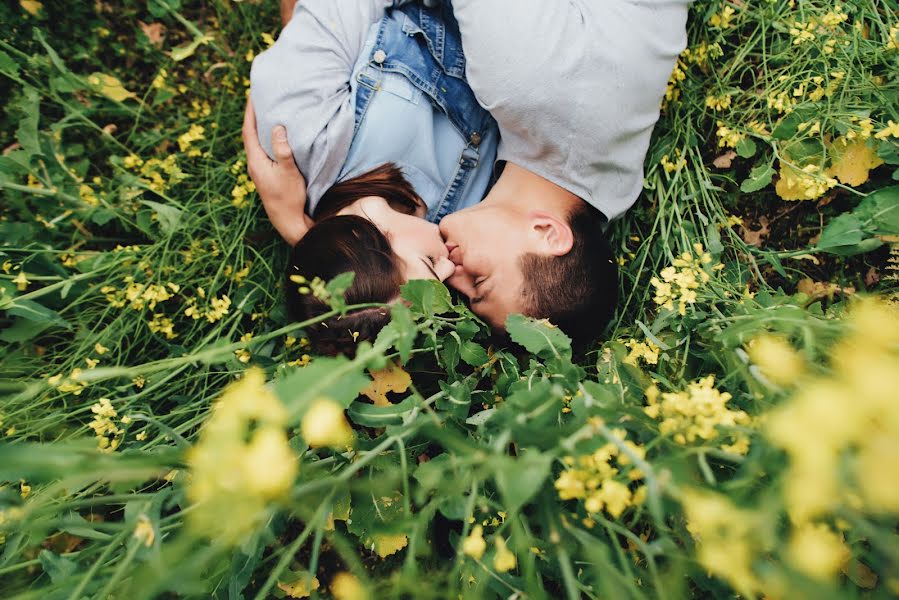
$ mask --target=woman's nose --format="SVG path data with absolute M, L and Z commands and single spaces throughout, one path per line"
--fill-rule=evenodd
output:
M 445 281 L 455 273 L 456 265 L 444 255 L 435 260 L 434 270 L 441 282 Z

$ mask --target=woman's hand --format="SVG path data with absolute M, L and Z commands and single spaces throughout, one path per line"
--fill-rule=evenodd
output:
M 247 160 L 248 172 L 255 185 L 266 212 L 272 224 L 282 237 L 292 246 L 300 240 L 314 223 L 305 213 L 306 191 L 306 182 L 296 165 L 287 139 L 286 130 L 283 126 L 276 127 L 272 134 L 272 144 L 275 157 L 274 162 L 269 158 L 259 142 L 255 114 L 249 99 L 246 106 L 242 134 Z

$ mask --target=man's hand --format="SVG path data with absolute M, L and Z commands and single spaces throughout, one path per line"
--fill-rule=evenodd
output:
M 246 154 L 248 172 L 255 185 L 266 212 L 272 224 L 282 237 L 292 246 L 300 240 L 314 223 L 305 213 L 306 191 L 306 182 L 296 165 L 287 139 L 286 130 L 283 126 L 276 127 L 272 134 L 272 142 L 275 160 L 271 161 L 259 142 L 254 110 L 249 99 L 246 106 L 242 135 Z

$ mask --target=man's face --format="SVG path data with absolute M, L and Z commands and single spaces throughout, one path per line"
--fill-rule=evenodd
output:
M 497 205 L 482 203 L 444 217 L 439 226 L 448 250 L 450 260 L 456 265 L 454 274 L 447 279 L 446 283 L 467 297 L 474 312 L 494 327 L 502 329 L 509 314 L 523 312 L 524 308 L 521 293 L 523 278 L 519 263 L 520 256 L 533 250 L 534 238 L 529 233 L 527 220 Z

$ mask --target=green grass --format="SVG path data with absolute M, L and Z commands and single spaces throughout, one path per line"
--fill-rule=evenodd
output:
M 697 1 L 691 9 L 688 52 L 682 56 L 647 157 L 645 191 L 633 210 L 611 230 L 621 261 L 621 306 L 605 341 L 582 357 L 572 357 L 564 334 L 537 321 L 515 321 L 510 348 L 490 347 L 485 327 L 439 285 L 412 283 L 385 334 L 350 360 L 309 356 L 301 328 L 286 321 L 279 277 L 287 252 L 268 224 L 245 175 L 239 132 L 249 70 L 248 49 L 258 54 L 278 29 L 275 3 L 151 1 L 77 4 L 47 1 L 39 9 L 26 1 L 0 8 L 5 29 L 0 40 L 3 154 L 0 165 L 0 588 L 8 598 L 264 597 L 308 590 L 322 597 L 355 598 L 334 584 L 336 574 L 350 571 L 371 597 L 679 598 L 684 597 L 893 597 L 897 592 L 899 497 L 887 483 L 897 470 L 899 338 L 895 307 L 899 264 L 899 139 L 889 124 L 899 122 L 899 20 L 889 2 L 742 2 Z M 302 422 L 323 397 L 345 407 L 356 432 L 351 449 L 310 448 L 302 435 Z M 413 381 L 381 408 L 360 395 L 370 376 L 398 360 Z M 251 365 L 265 372 L 273 397 L 244 377 L 214 412 L 212 403 Z M 673 283 L 671 309 L 665 308 L 664 283 Z M 499 538 L 517 559 L 510 569 Z M 486 551 L 477 552 L 478 525 Z M 883 305 L 856 301 L 874 295 Z

